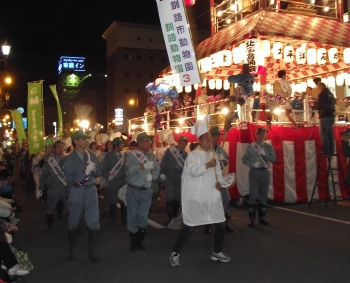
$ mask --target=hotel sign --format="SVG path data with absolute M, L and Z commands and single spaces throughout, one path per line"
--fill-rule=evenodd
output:
M 59 59 L 58 66 L 58 73 L 59 75 L 62 71 L 79 72 L 84 72 L 85 70 L 85 57 L 73 57 L 63 56 Z

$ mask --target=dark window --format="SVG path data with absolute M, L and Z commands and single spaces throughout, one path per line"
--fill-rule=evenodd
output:
M 142 74 L 141 73 L 137 73 L 137 78 L 141 78 L 142 76 Z
M 125 72 L 124 75 L 124 77 L 128 77 L 126 78 L 130 77 L 130 73 L 129 72 Z
M 125 89 L 125 94 L 129 94 L 130 93 L 130 89 L 128 88 Z

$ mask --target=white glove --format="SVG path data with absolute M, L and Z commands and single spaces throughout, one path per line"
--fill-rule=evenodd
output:
M 144 168 L 147 169 L 153 169 L 154 162 L 152 161 L 146 161 L 148 162 L 144 163 Z
M 85 171 L 86 174 L 89 175 L 96 169 L 96 164 L 92 162 L 90 162 L 87 167 Z
M 220 160 L 218 161 L 223 161 L 227 159 L 221 154 L 220 154 L 218 158 Z
M 160 179 L 165 181 L 166 179 L 166 178 L 165 174 L 161 174 L 160 177 Z
M 254 164 L 253 162 L 253 167 L 256 168 L 260 168 L 261 166 L 261 162 L 255 162 Z
M 114 177 L 110 175 L 109 174 L 108 181 L 111 181 L 113 178 Z

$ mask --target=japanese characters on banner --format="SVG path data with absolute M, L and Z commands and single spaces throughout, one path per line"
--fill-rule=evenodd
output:
M 162 30 L 167 51 L 172 71 L 173 71 L 173 76 L 179 76 L 178 80 L 181 86 L 191 85 L 201 82 L 198 70 L 197 63 L 190 33 L 189 25 L 187 21 L 186 12 L 184 8 L 183 0 L 157 0 L 158 9 Z
M 256 73 L 257 71 L 257 58 L 259 50 L 259 40 L 257 39 L 250 39 L 246 41 L 246 42 L 247 62 L 249 66 L 249 72 L 252 73 Z
M 27 108 L 28 118 L 28 136 L 29 154 L 35 154 L 43 150 L 44 150 L 44 144 L 43 135 L 44 137 L 43 128 L 43 120 L 42 99 L 42 82 L 33 82 L 28 84 L 28 104 Z

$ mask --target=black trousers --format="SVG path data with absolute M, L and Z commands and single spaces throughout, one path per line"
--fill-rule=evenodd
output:
M 0 242 L 0 262 L 3 262 L 7 269 L 9 269 L 16 265 L 18 263 L 16 258 L 13 253 L 8 242 Z
M 194 230 L 197 226 L 185 226 L 181 231 L 173 249 L 173 252 L 180 254 L 184 245 L 187 240 L 189 236 Z M 225 222 L 220 222 L 222 223 L 217 223 L 215 224 L 216 228 L 215 237 L 214 248 L 214 252 L 219 254 L 222 250 L 224 236 L 225 226 Z

